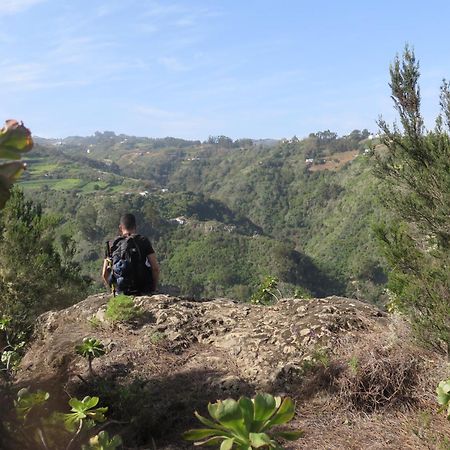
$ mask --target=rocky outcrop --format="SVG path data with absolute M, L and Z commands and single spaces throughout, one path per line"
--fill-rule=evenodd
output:
M 112 325 L 105 319 L 106 304 L 109 297 L 105 295 L 97 295 L 62 311 L 47 313 L 40 317 L 36 329 L 36 337 L 22 362 L 22 369 L 19 377 L 23 379 L 34 378 L 45 379 L 80 372 L 83 362 L 74 352 L 74 345 L 87 336 L 94 336 L 104 341 L 108 349 L 107 355 L 96 363 L 98 369 L 109 364 L 128 361 L 131 354 L 135 356 L 128 370 L 132 371 L 146 363 L 145 356 L 155 345 L 169 353 L 180 356 L 194 348 L 187 363 L 190 368 L 209 366 L 223 372 L 225 383 L 231 386 L 236 378 L 263 389 L 270 387 L 284 389 L 294 374 L 300 372 L 305 362 L 314 358 L 316 354 L 332 348 L 342 334 L 351 335 L 385 326 L 384 313 L 372 306 L 361 302 L 340 297 L 331 297 L 319 299 L 284 299 L 271 306 L 261 306 L 239 303 L 226 299 L 196 301 L 162 295 L 135 298 L 135 303 L 143 312 L 139 319 L 128 324 Z

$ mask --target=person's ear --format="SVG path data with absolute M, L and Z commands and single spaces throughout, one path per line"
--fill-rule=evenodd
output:
M 119 230 L 119 231 L 122 235 L 123 233 L 123 231 L 122 224 L 119 224 L 119 228 L 118 226 Z

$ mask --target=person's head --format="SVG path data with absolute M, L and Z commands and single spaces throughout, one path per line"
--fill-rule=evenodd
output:
M 120 219 L 119 228 L 122 234 L 131 234 L 135 232 L 137 227 L 136 224 L 136 219 L 134 215 L 129 213 L 128 214 L 124 214 Z

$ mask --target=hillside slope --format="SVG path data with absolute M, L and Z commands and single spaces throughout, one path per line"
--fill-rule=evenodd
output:
M 386 279 L 383 261 L 378 252 L 371 226 L 385 217 L 386 213 L 376 199 L 377 184 L 371 173 L 370 159 L 364 152 L 367 134 L 356 132 L 341 138 L 330 132 L 313 134 L 304 140 L 293 139 L 264 145 L 247 140 L 222 145 L 184 140 L 139 138 L 106 132 L 87 137 L 73 137 L 60 140 L 39 140 L 40 144 L 29 162 L 29 170 L 20 184 L 29 196 L 44 203 L 49 212 L 61 215 L 61 233 L 74 237 L 77 244 L 77 259 L 86 275 L 98 280 L 98 270 L 103 254 L 104 241 L 115 234 L 119 214 L 131 210 L 137 214 L 141 232 L 151 237 L 162 263 L 163 284 L 177 287 L 179 293 L 198 297 L 227 296 L 247 301 L 265 275 L 277 276 L 286 286 L 285 295 L 293 295 L 297 287 L 318 296 L 336 294 L 368 299 L 380 305 L 384 303 L 383 292 Z M 177 219 L 188 222 L 175 230 L 174 223 Z M 208 264 L 198 265 L 198 259 L 208 256 Z M 196 279 L 190 277 L 192 263 L 195 267 Z M 288 272 L 278 267 L 290 267 Z

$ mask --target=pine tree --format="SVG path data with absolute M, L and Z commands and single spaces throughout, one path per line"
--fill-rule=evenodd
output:
M 375 173 L 383 182 L 385 203 L 395 214 L 396 220 L 378 227 L 377 234 L 385 255 L 392 269 L 389 284 L 392 295 L 392 306 L 408 315 L 419 337 L 426 343 L 434 347 L 448 351 L 450 347 L 450 139 L 450 85 L 444 80 L 441 89 L 441 110 L 433 130 L 426 130 L 420 108 L 419 65 L 412 50 L 406 47 L 402 58 L 397 57 L 390 69 L 392 98 L 401 123 L 390 126 L 382 119 L 378 122 L 382 132 L 385 149 L 378 152 Z

